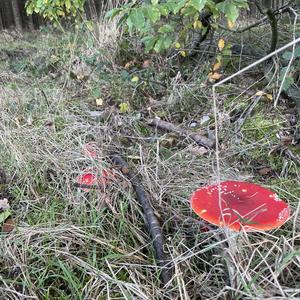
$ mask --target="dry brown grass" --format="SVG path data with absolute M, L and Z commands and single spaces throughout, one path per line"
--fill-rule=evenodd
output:
M 90 116 L 91 97 L 88 91 L 104 82 L 95 71 L 88 81 L 83 84 L 68 79 L 68 68 L 56 80 L 48 76 L 34 77 L 29 71 L 13 75 L 5 64 L 1 66 L 1 75 L 7 79 L 0 82 L 0 164 L 7 172 L 10 182 L 5 188 L 0 190 L 1 196 L 9 196 L 14 218 L 17 224 L 15 231 L 0 237 L 0 299 L 197 299 L 300 299 L 300 290 L 299 179 L 299 168 L 290 161 L 286 172 L 282 174 L 277 169 L 271 177 L 258 177 L 252 157 L 265 157 L 275 143 L 273 134 L 284 122 L 283 116 L 269 129 L 273 133 L 269 135 L 261 129 L 260 124 L 246 126 L 241 136 L 234 135 L 234 126 L 229 122 L 228 115 L 237 105 L 250 100 L 240 92 L 240 88 L 225 87 L 218 96 L 221 102 L 231 99 L 220 112 L 221 148 L 221 178 L 261 182 L 272 188 L 289 203 L 292 209 L 291 219 L 282 228 L 266 233 L 237 233 L 229 236 L 221 229 L 210 226 L 208 231 L 203 231 L 203 222 L 191 211 L 189 197 L 196 187 L 215 182 L 217 177 L 214 151 L 209 151 L 205 156 L 195 156 L 190 150 L 191 140 L 180 138 L 175 147 L 167 148 L 160 144 L 162 133 L 148 128 L 148 134 L 141 132 L 142 121 L 134 119 L 134 113 L 122 114 L 115 108 L 104 122 Z M 166 239 L 165 251 L 170 258 L 170 268 L 173 273 L 172 281 L 165 288 L 160 285 L 159 274 L 148 233 L 144 226 L 142 211 L 128 182 L 121 175 L 105 192 L 93 191 L 87 194 L 74 187 L 75 178 L 87 166 L 101 167 L 97 162 L 84 156 L 82 150 L 83 145 L 91 140 L 97 142 L 101 152 L 101 160 L 111 167 L 109 153 L 113 150 L 122 154 L 139 177 L 159 217 Z M 179 98 L 169 110 L 170 116 L 177 113 L 178 105 L 184 105 L 187 91 L 191 102 L 195 98 L 200 115 L 204 100 L 205 113 L 211 113 L 210 90 L 198 95 L 195 84 L 187 85 L 179 84 L 171 88 L 173 98 Z M 85 56 L 92 56 L 95 50 L 87 44 L 78 44 L 71 39 Z M 68 64 L 76 54 L 72 49 L 63 56 Z M 51 45 L 60 44 L 58 37 L 48 38 Z M 112 36 L 117 37 L 115 31 L 105 34 L 108 42 Z M 265 119 L 273 119 L 274 115 L 270 113 Z M 38 47 L 36 55 L 44 50 Z M 107 45 L 104 38 L 101 45 Z

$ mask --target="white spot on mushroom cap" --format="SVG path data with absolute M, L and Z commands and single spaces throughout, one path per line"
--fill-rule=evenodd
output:
M 281 221 L 282 221 L 288 218 L 289 214 L 289 208 L 287 207 L 285 208 L 281 211 L 279 212 L 278 216 L 278 220 Z

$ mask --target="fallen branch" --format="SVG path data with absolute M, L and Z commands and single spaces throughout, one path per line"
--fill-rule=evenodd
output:
M 153 119 L 148 121 L 148 124 L 152 126 L 156 126 L 157 127 L 168 131 L 175 132 L 183 136 L 191 138 L 193 140 L 199 145 L 203 146 L 207 148 L 213 148 L 215 144 L 215 141 L 203 136 L 196 133 L 191 132 L 188 130 L 180 128 L 171 123 L 158 119 Z
M 153 240 L 153 244 L 155 252 L 156 259 L 158 264 L 161 268 L 161 279 L 163 284 L 165 285 L 169 282 L 170 278 L 170 271 L 166 266 L 168 262 L 166 258 L 165 259 L 165 254 L 163 249 L 164 243 L 161 226 L 160 225 L 152 207 L 144 189 L 138 179 L 137 176 L 130 171 L 127 164 L 121 157 L 117 155 L 112 155 L 112 161 L 119 170 L 129 179 L 136 194 L 137 199 L 141 206 L 142 206 L 146 221 L 147 227 Z
M 296 154 L 293 153 L 290 149 L 286 148 L 282 150 L 283 154 L 287 157 L 291 159 L 296 165 L 300 166 L 300 156 Z

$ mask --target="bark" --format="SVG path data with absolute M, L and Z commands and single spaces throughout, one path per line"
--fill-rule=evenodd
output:
M 0 10 L 0 30 L 3 30 L 4 26 L 3 28 L 3 24 L 1 12 Z
M 167 131 L 175 132 L 183 136 L 191 138 L 193 140 L 199 145 L 203 146 L 207 148 L 214 148 L 216 142 L 206 137 L 190 131 L 186 129 L 180 128 L 171 123 L 161 120 L 157 119 L 153 119 L 148 121 L 148 124 Z
M 120 156 L 116 155 L 112 155 L 112 161 L 119 170 L 129 179 L 136 194 L 136 197 L 143 209 L 144 214 L 147 228 L 150 234 L 155 252 L 157 263 L 161 268 L 161 278 L 163 285 L 167 285 L 171 278 L 171 272 L 168 260 L 164 251 L 164 243 L 165 245 L 162 229 L 156 216 L 155 212 L 145 191 L 142 185 L 139 181 L 137 175 L 132 172 L 129 168 L 127 164 Z
M 14 22 L 17 30 L 21 32 L 23 28 L 22 24 L 22 20 L 19 6 L 18 1 L 19 0 L 11 0 L 12 9 L 14 18 Z
M 9 0 L 4 0 L 3 3 L 3 24 L 4 28 L 8 28 L 12 26 L 14 21 L 13 20 L 12 10 L 11 5 L 11 1 Z
M 32 15 L 28 15 L 28 29 L 29 27 L 30 31 L 32 31 L 36 28 L 34 28 L 34 24 Z

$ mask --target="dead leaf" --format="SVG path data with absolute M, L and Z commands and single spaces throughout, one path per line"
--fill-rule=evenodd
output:
M 221 64 L 222 63 L 218 62 L 214 64 L 213 67 L 213 71 L 216 71 L 220 69 L 221 65 Z
M 163 147 L 170 148 L 174 147 L 177 144 L 178 140 L 178 136 L 176 134 L 172 133 L 169 133 L 167 134 L 161 138 L 160 143 Z
M 265 95 L 268 100 L 272 101 L 273 99 L 273 98 L 272 94 L 267 94 Z
M 102 98 L 98 98 L 94 101 L 96 102 L 96 106 L 103 106 L 104 100 Z
M 204 147 L 194 146 L 190 145 L 187 149 L 192 155 L 198 156 L 202 156 L 210 151 Z
M 218 42 L 218 47 L 221 52 L 223 50 L 225 46 L 225 42 L 224 39 L 220 39 Z
M 10 217 L 8 217 L 5 221 L 3 225 L 2 226 L 2 232 L 7 233 L 9 233 L 13 231 L 15 227 L 15 223 L 13 219 Z
M 231 20 L 227 20 L 227 25 L 229 29 L 233 29 L 235 25 Z
M 255 95 L 258 96 L 262 96 L 266 93 L 262 91 L 261 91 L 257 91 Z
M 142 65 L 142 68 L 145 69 L 150 67 L 151 65 L 151 60 L 147 59 L 149 60 L 145 60 Z
M 130 60 L 132 61 L 127 62 L 124 67 L 125 69 L 129 69 L 131 67 L 135 64 L 135 60 Z
M 208 74 L 209 80 L 211 83 L 215 82 L 215 81 L 220 79 L 222 76 L 223 75 L 217 72 L 212 72 Z
M 10 206 L 8 202 L 8 199 L 4 198 L 5 199 L 0 199 L 0 212 L 6 210 L 10 208 Z
M 293 140 L 294 139 L 290 136 L 280 136 L 280 140 L 283 145 L 286 146 L 291 145 Z
M 272 169 L 269 167 L 264 167 L 266 168 L 262 168 L 258 170 L 258 173 L 261 175 L 266 175 L 272 172 Z

